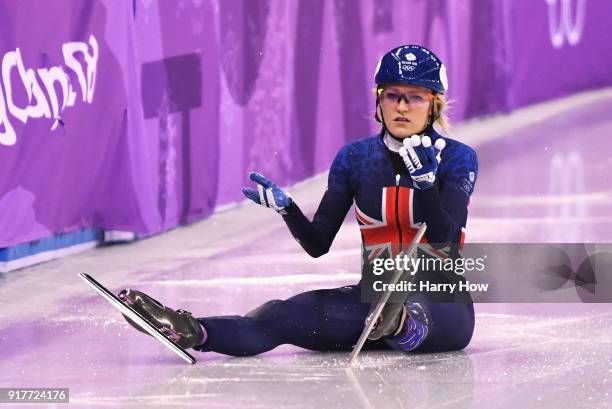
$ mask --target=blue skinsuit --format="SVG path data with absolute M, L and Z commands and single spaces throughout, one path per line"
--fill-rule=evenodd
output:
M 283 217 L 292 234 L 310 256 L 319 257 L 327 252 L 353 202 L 362 237 L 362 277 L 371 276 L 373 258 L 395 256 L 410 244 L 420 223 L 427 222 L 426 240 L 434 253 L 452 254 L 463 241 L 463 231 L 467 218 L 467 209 L 477 176 L 478 166 L 476 153 L 469 147 L 445 136 L 446 146 L 442 153 L 434 187 L 425 190 L 413 189 L 412 180 L 397 150 L 400 144 L 390 136 L 381 134 L 349 143 L 341 149 L 334 160 L 328 176 L 328 187 L 311 222 L 294 202 Z M 235 356 L 248 356 L 264 352 L 286 343 L 317 351 L 351 350 L 362 331 L 371 304 L 362 302 L 362 281 L 357 285 L 305 292 L 285 300 L 272 300 L 243 316 L 227 316 L 200 318 L 209 335 L 206 343 L 196 350 L 217 352 Z M 474 311 L 469 295 L 459 302 L 417 293 L 409 296 L 406 303 L 416 303 L 424 309 L 428 318 L 428 333 L 415 349 L 400 341 L 406 337 L 406 333 L 366 342 L 365 349 L 388 348 L 426 352 L 463 349 L 470 341 L 474 326 Z M 429 127 L 426 132 L 434 141 L 441 136 Z M 451 274 L 450 280 L 462 280 L 458 275 Z

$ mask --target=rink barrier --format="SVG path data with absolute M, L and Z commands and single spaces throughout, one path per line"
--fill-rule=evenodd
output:
M 85 229 L 77 232 L 57 234 L 52 236 L 6 248 L 0 248 L 0 272 L 7 272 L 78 253 L 91 249 L 97 246 L 101 243 L 102 233 L 99 229 Z

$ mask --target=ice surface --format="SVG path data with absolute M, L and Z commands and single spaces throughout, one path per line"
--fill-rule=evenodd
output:
M 207 220 L 137 243 L 100 249 L 0 276 L 0 386 L 70 387 L 73 407 L 201 407 L 307 408 L 318 407 L 365 408 L 508 407 L 553 408 L 612 407 L 612 306 L 605 304 L 476 304 L 476 328 L 473 340 L 464 351 L 440 354 L 402 354 L 392 351 L 362 353 L 359 366 L 347 371 L 348 353 L 313 353 L 288 345 L 252 358 L 233 358 L 211 353 L 195 353 L 200 363 L 189 367 L 152 339 L 128 327 L 119 314 L 77 277 L 78 272 L 88 272 L 112 290 L 133 286 L 174 307 L 188 309 L 198 316 L 245 313 L 270 298 L 285 298 L 304 290 L 355 283 L 359 278 L 359 233 L 351 213 L 328 255 L 313 260 L 302 251 L 274 212 L 248 204 L 218 213 Z M 518 111 L 513 115 L 469 123 L 457 129 L 457 138 L 477 147 L 480 159 L 480 175 L 470 208 L 468 241 L 611 242 L 612 156 L 606 142 L 612 129 L 612 91 L 605 90 Z M 324 174 L 293 188 L 291 194 L 305 211 L 312 214 L 325 188 Z

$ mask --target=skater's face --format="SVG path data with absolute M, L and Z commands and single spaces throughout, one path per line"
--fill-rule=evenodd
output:
M 431 91 L 425 88 L 416 86 L 399 84 L 393 84 L 385 87 L 379 95 L 379 116 L 382 112 L 382 117 L 387 128 L 393 135 L 399 138 L 405 138 L 421 132 L 427 125 L 434 96 Z

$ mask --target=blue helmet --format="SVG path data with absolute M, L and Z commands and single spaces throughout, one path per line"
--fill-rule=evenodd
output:
M 379 62 L 376 70 L 375 79 L 376 86 L 393 83 L 415 85 L 424 87 L 429 89 L 436 93 L 445 93 L 448 88 L 448 83 L 445 66 L 435 54 L 426 48 L 418 45 L 406 45 L 395 48 L 384 55 Z

